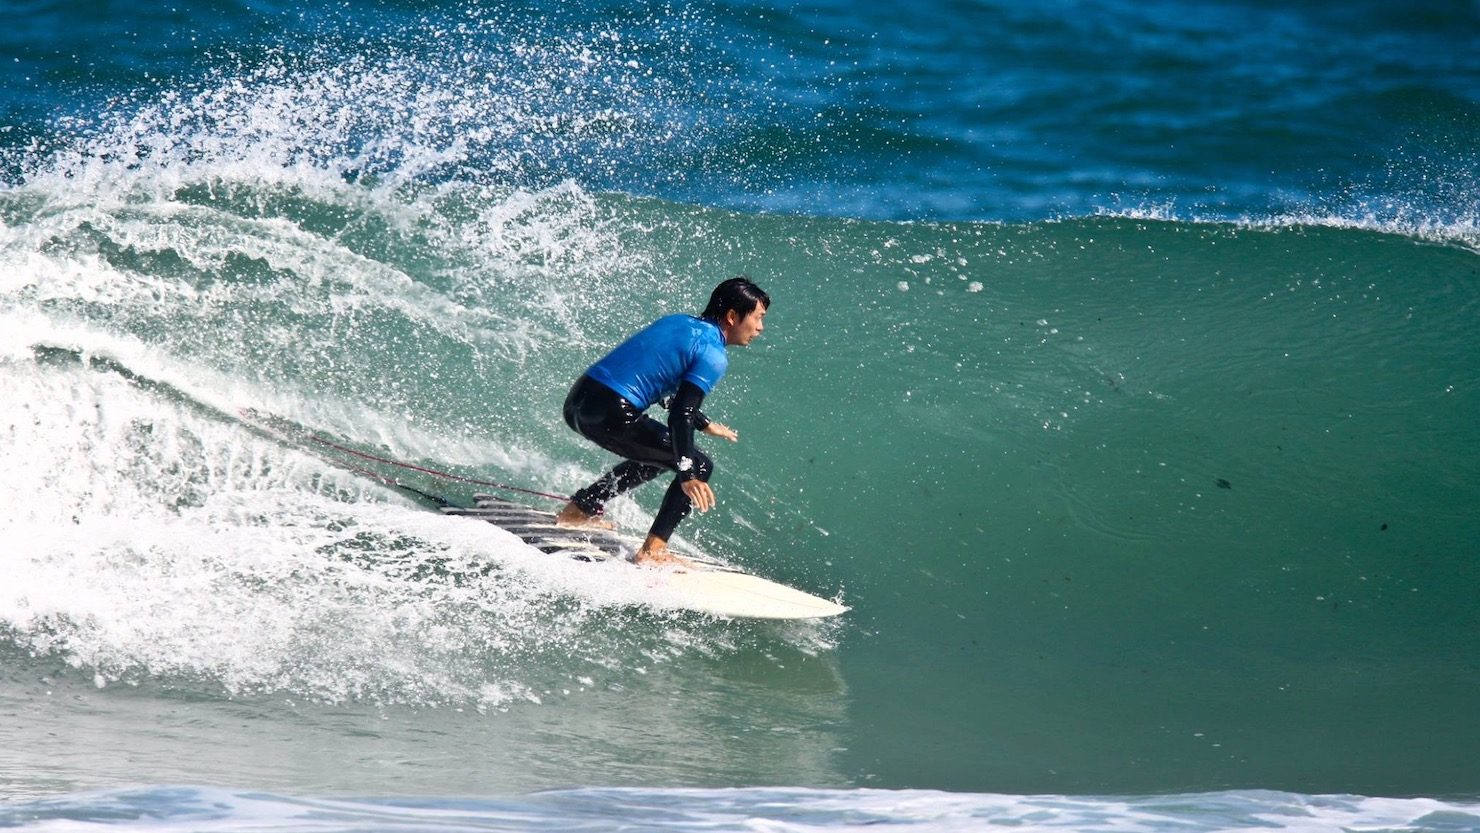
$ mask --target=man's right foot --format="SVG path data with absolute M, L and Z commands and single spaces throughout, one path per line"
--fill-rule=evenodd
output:
M 573 503 L 569 503 L 555 516 L 555 522 L 557 526 L 611 530 L 615 530 L 617 525 L 598 516 L 590 515 Z
M 694 568 L 694 564 L 690 561 L 669 551 L 666 547 L 650 549 L 641 549 L 636 552 L 633 561 L 634 565 L 650 567 Z

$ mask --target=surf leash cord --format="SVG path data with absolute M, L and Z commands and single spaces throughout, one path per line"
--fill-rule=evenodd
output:
M 297 439 L 359 459 L 409 471 L 413 471 L 447 480 L 564 502 L 569 498 L 564 496 L 471 477 L 396 460 L 362 451 L 325 439 L 302 426 L 292 425 L 273 426 L 272 422 L 288 422 L 282 418 L 258 412 L 250 408 L 243 408 L 238 410 L 243 418 L 260 424 L 265 420 L 269 429 L 286 438 L 297 435 Z M 446 501 L 390 478 L 360 467 L 339 463 L 345 468 L 391 486 L 404 489 L 442 503 Z
M 307 438 L 313 442 L 338 452 L 374 462 L 458 482 L 487 487 L 564 502 L 568 497 L 470 477 L 382 457 L 347 447 L 311 434 Z

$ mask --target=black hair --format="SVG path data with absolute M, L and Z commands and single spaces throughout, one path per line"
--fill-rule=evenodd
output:
M 745 276 L 739 276 L 723 281 L 713 290 L 707 306 L 700 317 L 717 322 L 722 321 L 727 311 L 734 310 L 742 317 L 749 315 L 760 304 L 769 309 L 771 300 L 767 293 L 762 290 Z

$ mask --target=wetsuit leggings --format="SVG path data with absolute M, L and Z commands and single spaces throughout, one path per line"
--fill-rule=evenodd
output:
M 564 419 L 570 427 L 593 442 L 626 460 L 589 486 L 575 493 L 570 501 L 589 515 L 599 515 L 607 501 L 655 478 L 665 470 L 676 471 L 673 448 L 668 427 L 644 414 L 624 398 L 601 383 L 583 375 L 572 388 L 564 404 Z M 674 477 L 648 533 L 666 542 L 691 509 L 691 501 L 681 488 L 681 478 Z M 712 459 L 695 448 L 690 451 L 695 478 L 708 482 L 713 471 Z

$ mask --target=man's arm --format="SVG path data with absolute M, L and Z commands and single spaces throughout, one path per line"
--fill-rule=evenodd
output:
M 692 468 L 695 429 L 705 430 L 712 424 L 699 409 L 704 397 L 704 391 L 692 382 L 682 381 L 669 407 L 668 425 L 674 456 L 673 460 L 681 481 L 693 480 L 697 474 Z
M 688 381 L 683 381 L 670 406 L 668 424 L 674 452 L 674 461 L 681 487 L 696 509 L 704 513 L 716 505 L 714 493 L 706 481 L 699 478 L 693 469 L 692 454 L 694 448 L 693 431 L 702 419 L 702 428 L 706 433 L 736 441 L 738 436 L 728 427 L 709 421 L 699 410 L 705 393 L 698 386 Z

